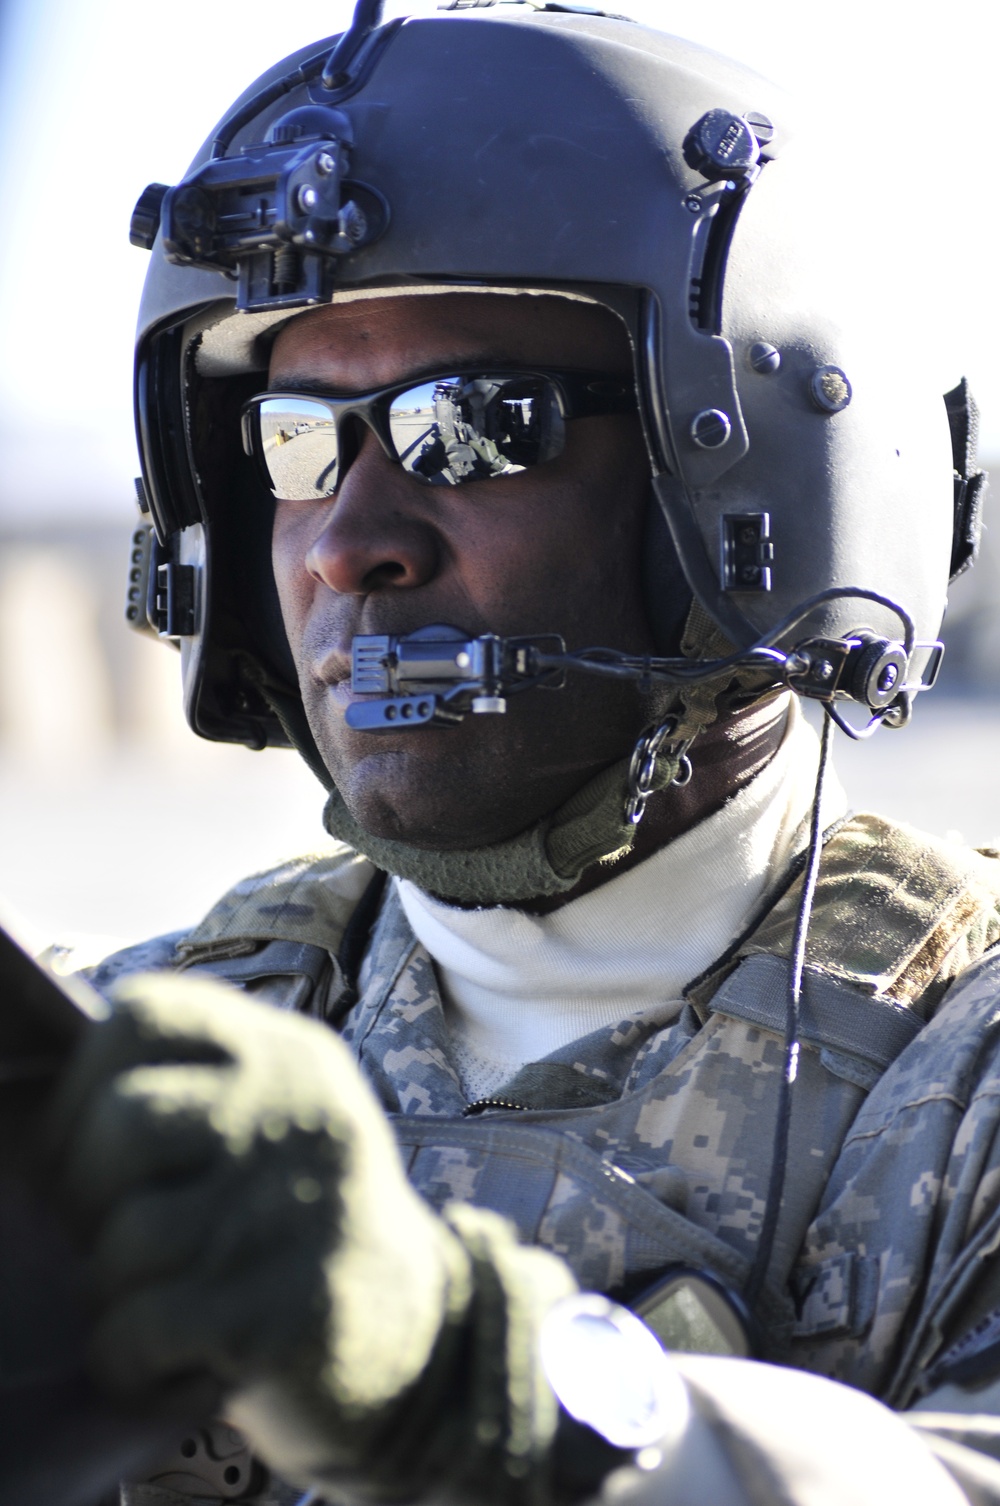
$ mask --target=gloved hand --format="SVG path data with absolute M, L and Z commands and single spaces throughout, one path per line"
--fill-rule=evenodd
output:
M 249 1002 L 225 985 L 188 976 L 150 974 L 119 984 L 111 1019 L 90 1029 L 58 1093 L 50 1115 L 57 1194 L 89 1250 L 96 1317 L 91 1353 L 96 1377 L 116 1397 L 151 1400 L 208 1380 L 227 1397 L 227 1416 L 247 1433 L 258 1452 L 281 1473 L 302 1482 L 355 1482 L 376 1494 L 394 1494 L 419 1472 L 442 1468 L 445 1454 L 476 1472 L 472 1454 L 521 1455 L 514 1477 L 544 1452 L 555 1423 L 554 1405 L 537 1383 L 532 1362 L 512 1386 L 504 1355 L 511 1337 L 528 1337 L 548 1305 L 573 1287 L 563 1264 L 537 1250 L 520 1249 L 503 1221 L 474 1209 L 456 1208 L 450 1222 L 435 1216 L 408 1185 L 386 1120 L 341 1042 L 321 1024 Z

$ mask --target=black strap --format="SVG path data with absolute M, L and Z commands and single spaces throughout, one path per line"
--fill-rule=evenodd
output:
M 196 956 L 185 965 L 240 986 L 269 977 L 298 976 L 307 978 L 311 985 L 308 997 L 314 1000 L 328 977 L 331 964 L 330 952 L 316 944 L 276 939 L 260 946 L 248 954 L 200 958 Z M 327 1022 L 336 1030 L 357 1000 L 357 978 L 381 904 L 387 877 L 385 872 L 376 869 L 344 929 L 336 959 L 342 974 L 344 985 L 339 995 L 330 1001 Z M 299 1004 L 294 1007 L 316 1008 L 315 1004 Z
M 950 581 L 954 580 L 972 565 L 978 551 L 982 524 L 982 505 L 988 483 L 987 474 L 978 467 L 979 412 L 967 380 L 964 376 L 956 387 L 943 396 L 950 426 L 954 471 L 954 513 Z
M 208 972 L 226 981 L 241 985 L 271 976 L 306 976 L 316 988 L 329 967 L 329 954 L 322 946 L 279 939 L 267 943 L 249 955 L 193 960 L 189 970 Z
M 919 1032 L 924 1023 L 914 1012 L 888 998 L 869 995 L 831 975 L 806 967 L 803 977 L 799 1039 L 810 1045 L 827 1048 L 863 1059 L 881 1072 L 887 1068 Z M 789 961 L 777 956 L 760 954 L 747 957 L 725 981 L 710 1002 L 711 1012 L 737 1018 L 783 1036 L 786 1025 Z
M 368 883 L 343 932 L 337 958 L 344 980 L 344 988 L 339 997 L 331 1002 L 327 1020 L 333 1029 L 338 1029 L 358 998 L 358 976 L 382 902 L 388 875 L 384 870 L 376 869 Z

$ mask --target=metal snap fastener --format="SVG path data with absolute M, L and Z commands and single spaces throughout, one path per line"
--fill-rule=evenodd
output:
M 833 365 L 819 367 L 813 374 L 810 381 L 810 395 L 814 404 L 822 413 L 833 414 L 843 411 L 850 404 L 852 397 L 852 387 L 843 369 Z
M 732 431 L 731 421 L 726 413 L 718 409 L 706 409 L 699 412 L 692 421 L 690 431 L 693 442 L 699 447 L 705 449 L 715 449 L 721 447 L 729 438 Z

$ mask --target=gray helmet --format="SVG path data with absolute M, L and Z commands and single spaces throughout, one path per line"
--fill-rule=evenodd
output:
M 794 655 L 785 681 L 806 693 L 846 697 L 905 719 L 909 687 L 932 680 L 949 579 L 974 553 L 982 479 L 974 467 L 974 419 L 964 385 L 944 404 L 880 326 L 854 306 L 842 270 L 859 241 L 847 229 L 861 211 L 832 188 L 838 142 L 793 133 L 788 102 L 772 83 L 715 53 L 628 21 L 563 4 L 496 7 L 492 0 L 452 0 L 451 14 L 379 24 L 380 0 L 360 0 L 352 29 L 282 61 L 239 98 L 176 188 L 151 185 L 137 206 L 132 239 L 153 250 L 138 326 L 136 407 L 150 550 L 137 534 L 129 614 L 181 643 L 188 721 L 204 737 L 259 746 L 291 740 L 318 766 L 304 721 L 271 576 L 268 544 L 273 504 L 239 446 L 240 405 L 265 385 L 268 343 L 279 324 L 312 304 L 394 290 L 473 289 L 545 291 L 594 300 L 619 314 L 629 331 L 653 484 L 651 530 L 666 522 L 671 542 L 644 584 L 650 618 L 667 635 L 678 561 L 700 611 L 703 657 L 768 639 Z

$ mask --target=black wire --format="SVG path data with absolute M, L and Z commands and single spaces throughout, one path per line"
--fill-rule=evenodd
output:
M 822 800 L 828 763 L 833 721 L 825 714 L 823 723 L 818 768 L 811 815 L 810 838 L 791 954 L 785 1032 L 785 1054 L 775 1126 L 771 1166 L 764 1213 L 753 1264 L 744 1289 L 746 1303 L 752 1308 L 763 1290 L 773 1250 L 786 1179 L 792 1100 L 800 1050 L 799 1033 L 802 986 L 808 930 L 823 849 Z
M 886 718 L 889 710 L 888 706 L 875 712 L 867 723 L 861 727 L 854 726 L 830 703 L 826 708 L 828 715 L 851 741 L 865 741 L 877 732 Z
M 782 620 L 764 637 L 757 641 L 763 645 L 772 645 L 786 632 L 803 620 L 815 607 L 829 601 L 852 599 L 868 600 L 887 608 L 897 616 L 904 628 L 904 646 L 908 656 L 912 653 L 915 643 L 915 626 L 911 617 L 898 603 L 880 593 L 865 588 L 850 587 L 846 588 L 831 588 L 808 599 Z
M 772 912 L 802 874 L 809 859 L 808 841 L 791 862 L 775 884 L 769 887 L 748 915 L 743 928 L 730 943 L 722 954 L 685 986 L 684 995 L 688 997 L 711 977 L 729 966 L 739 955 L 744 944 L 757 930 L 765 918 Z M 823 830 L 822 843 L 824 847 L 854 816 L 849 810 Z
M 344 931 L 337 956 L 344 981 L 343 990 L 325 1022 L 338 1032 L 358 999 L 358 978 L 363 960 L 382 901 L 388 876 L 383 870 L 376 869 L 353 912 Z
M 253 96 L 238 110 L 224 121 L 213 141 L 211 154 L 213 161 L 222 158 L 239 130 L 252 121 L 266 108 L 297 87 L 307 82 L 320 72 L 329 54 L 326 50 L 321 54 L 312 56 L 290 73 L 281 77 Z
M 818 606 L 830 601 L 853 599 L 869 600 L 887 608 L 897 616 L 903 628 L 905 649 L 908 659 L 912 654 L 915 643 L 915 626 L 911 617 L 899 604 L 875 591 L 853 587 L 830 589 L 808 598 L 751 646 L 720 660 L 699 662 L 682 659 L 660 659 L 619 654 L 605 648 L 590 648 L 563 655 L 536 654 L 534 662 L 542 669 L 575 669 L 617 678 L 633 678 L 639 674 L 670 684 L 697 683 L 713 678 L 731 669 L 763 667 L 770 663 L 783 665 L 787 656 L 775 648 L 777 641 L 801 622 Z M 857 736 L 849 726 L 845 730 L 851 736 Z
M 351 66 L 363 45 L 382 22 L 385 0 L 357 0 L 354 15 L 348 30 L 338 39 L 325 64 L 322 76 L 323 87 L 331 91 L 348 79 Z
M 644 658 L 615 653 L 609 649 L 588 649 L 560 655 L 535 653 L 533 661 L 542 670 L 577 670 L 613 678 L 632 679 L 644 677 L 670 684 L 696 683 L 715 677 L 729 669 L 764 667 L 771 665 L 783 666 L 787 656 L 761 644 L 722 660 L 702 661 Z
M 211 156 L 214 161 L 223 158 L 237 133 L 271 105 L 296 88 L 308 83 L 317 76 L 324 75 L 324 86 L 332 91 L 337 81 L 331 76 L 331 84 L 326 84 L 325 71 L 337 59 L 340 47 L 346 47 L 341 57 L 346 60 L 347 69 L 377 27 L 385 0 L 359 0 L 355 17 L 347 31 L 338 36 L 334 48 L 308 58 L 298 68 L 274 81 L 249 99 L 241 108 L 223 122 L 212 144 Z M 360 31 L 356 27 L 363 6 L 367 11 L 360 19 L 362 23 Z M 350 47 L 346 45 L 351 38 Z

